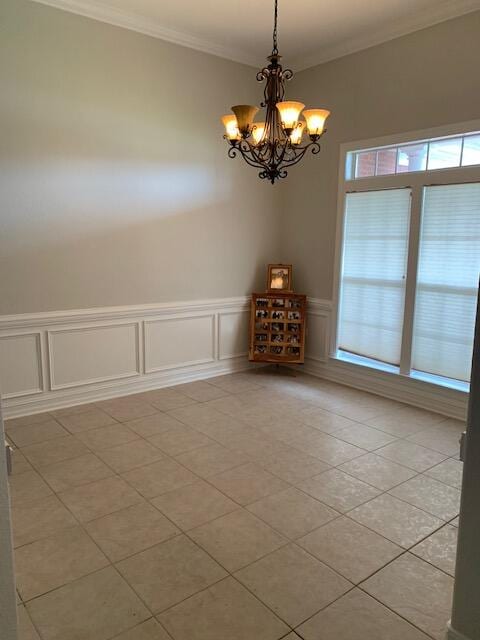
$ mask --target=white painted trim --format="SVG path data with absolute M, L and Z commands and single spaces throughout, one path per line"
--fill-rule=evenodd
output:
M 39 3 L 123 28 L 138 32 L 182 46 L 251 66 L 258 67 L 262 64 L 261 60 L 240 48 L 226 47 L 217 43 L 183 32 L 167 28 L 151 18 L 132 11 L 124 11 L 93 0 L 33 0 Z M 425 10 L 411 12 L 402 19 L 390 22 L 374 34 L 368 32 L 357 37 L 322 48 L 314 53 L 295 57 L 290 60 L 290 66 L 300 71 L 392 40 L 479 9 L 477 0 L 439 0 L 436 5 Z
M 193 35 L 168 28 L 148 17 L 132 11 L 125 11 L 90 0 L 33 0 L 35 1 L 62 10 L 143 34 L 185 47 L 251 66 L 257 67 L 262 63 L 246 51 L 221 45 Z
M 402 333 L 401 343 L 400 372 L 407 375 L 411 372 L 415 305 L 417 285 L 422 213 L 423 199 L 423 187 L 417 186 L 410 190 L 409 226 L 408 235 L 407 258 L 405 268 L 405 280 Z
M 323 341 L 324 345 L 324 356 L 315 356 L 311 354 L 306 356 L 313 361 L 323 363 L 327 362 L 329 353 L 330 336 L 332 305 L 331 301 L 314 298 L 307 298 L 306 343 L 307 353 L 308 355 L 309 317 L 320 317 L 325 319 L 326 330 Z
M 210 318 L 211 322 L 211 335 L 212 339 L 211 346 L 211 355 L 209 358 L 187 361 L 183 361 L 175 364 L 171 364 L 159 367 L 148 367 L 148 356 L 145 360 L 145 373 L 147 374 L 154 373 L 203 364 L 207 364 L 216 361 L 216 351 L 215 347 L 216 339 L 216 314 L 190 314 L 188 315 L 176 315 L 165 318 L 160 318 L 145 320 L 144 323 L 144 329 L 150 324 L 156 324 L 160 322 L 172 322 L 176 320 L 191 320 L 203 318 Z M 145 340 L 144 345 L 144 350 L 147 355 L 147 346 Z M 144 340 L 146 335 L 144 331 Z
M 120 380 L 96 384 L 49 393 L 42 394 L 32 400 L 21 402 L 17 398 L 4 402 L 6 418 L 16 417 L 93 402 L 139 393 L 199 380 L 204 380 L 216 376 L 243 371 L 255 367 L 245 360 L 236 361 L 228 360 L 223 363 L 215 362 L 208 365 L 202 365 L 183 367 L 179 370 L 173 369 L 124 381 Z
M 244 351 L 239 353 L 235 353 L 223 354 L 221 348 L 221 321 L 222 317 L 229 315 L 247 314 L 249 320 L 250 314 L 250 309 L 249 308 L 238 311 L 220 312 L 217 317 L 217 336 L 216 351 L 217 355 L 216 357 L 220 360 L 225 360 L 233 358 L 237 358 L 246 357 L 248 354 L 248 348 Z
M 42 389 L 27 392 L 21 391 L 3 396 L 5 416 L 10 417 L 23 415 L 140 392 L 242 370 L 251 367 L 246 357 L 247 351 L 237 354 L 220 354 L 221 328 L 220 316 L 228 314 L 248 313 L 250 297 L 241 296 L 236 298 L 126 306 L 0 316 L 0 339 L 25 335 L 36 335 L 39 352 L 38 371 L 42 381 Z M 133 326 L 135 330 L 134 344 L 136 359 L 136 370 L 131 372 L 120 371 L 115 375 L 65 383 L 55 382 L 55 354 L 52 350 L 52 336 L 65 332 L 86 331 L 107 328 Z M 211 353 L 211 357 L 199 360 L 175 362 L 164 367 L 148 367 L 149 356 L 145 328 L 150 323 L 191 319 L 210 318 L 211 328 L 203 348 L 204 353 Z
M 305 373 L 337 383 L 362 390 L 431 411 L 436 412 L 459 419 L 465 419 L 469 397 L 467 393 L 395 373 L 386 372 L 373 368 L 339 360 L 328 356 L 329 335 L 331 331 L 334 309 L 331 301 L 308 298 L 307 311 L 307 328 L 309 315 L 324 317 L 326 321 L 324 341 L 326 357 L 318 357 L 309 352 L 309 341 L 307 332 L 305 364 L 303 368 Z
M 159 315 L 163 316 L 185 312 L 198 312 L 218 309 L 236 308 L 240 305 L 249 303 L 250 296 L 241 296 L 237 297 L 203 300 L 156 303 L 149 304 L 83 309 L 4 315 L 0 317 L 0 330 L 6 329 L 12 326 L 16 328 L 25 327 L 34 327 L 40 324 L 47 325 L 68 324 L 85 320 L 92 321 L 118 320 Z
M 473 640 L 475 639 L 471 639 L 457 631 L 452 627 L 451 622 L 450 620 L 447 624 L 447 640 Z
M 334 266 L 334 279 L 329 353 L 332 358 L 336 354 L 338 346 L 338 318 L 340 298 L 343 247 L 345 196 L 347 192 L 366 191 L 399 188 L 409 188 L 412 192 L 412 204 L 410 213 L 409 252 L 406 288 L 410 298 L 405 297 L 405 310 L 413 313 L 416 284 L 411 282 L 412 277 L 416 277 L 419 245 L 419 235 L 415 240 L 415 246 L 412 246 L 412 232 L 420 232 L 420 202 L 422 187 L 434 184 L 456 184 L 480 180 L 480 170 L 479 166 L 460 167 L 438 170 L 423 171 L 350 180 L 345 179 L 346 156 L 348 152 L 414 142 L 434 138 L 480 131 L 480 119 L 468 121 L 444 125 L 426 129 L 355 141 L 340 144 L 336 221 L 336 232 Z M 402 337 L 402 360 L 401 365 L 403 371 L 411 354 L 407 351 L 411 344 L 411 330 L 413 326 L 413 318 L 410 319 L 411 326 Z
M 471 12 L 478 10 L 478 2 L 474 0 L 445 0 L 442 2 L 438 1 L 434 7 L 430 6 L 422 11 L 416 10 L 403 18 L 390 22 L 374 34 L 368 31 L 357 37 L 325 47 L 318 51 L 302 56 L 294 57 L 290 62 L 290 66 L 302 70 L 377 46 L 395 39 L 435 25 Z
M 37 369 L 39 384 L 38 388 L 29 389 L 15 394 L 11 393 L 2 394 L 2 398 L 5 400 L 12 397 L 29 396 L 42 393 L 45 388 L 45 378 L 42 364 L 43 358 L 42 335 L 40 331 L 35 331 L 33 332 L 16 332 L 1 334 L 0 336 L 0 340 L 18 337 L 31 336 L 35 337 L 37 358 Z
M 95 324 L 93 325 L 86 324 L 82 326 L 68 327 L 52 331 L 46 330 L 49 379 L 49 386 L 52 391 L 82 386 L 89 384 L 116 380 L 133 377 L 141 375 L 140 363 L 139 332 L 138 322 L 132 322 L 128 323 Z M 75 382 L 60 384 L 55 384 L 55 374 L 53 352 L 53 336 L 63 333 L 81 332 L 83 331 L 87 332 L 92 329 L 108 329 L 113 327 L 134 327 L 135 331 L 135 349 L 136 369 L 133 371 L 111 376 L 92 378 Z
M 140 374 L 146 374 L 146 357 L 145 334 L 145 321 L 141 321 L 137 323 L 137 348 L 138 366 L 138 370 Z
M 331 358 L 323 364 L 306 357 L 305 372 L 309 374 L 341 384 L 359 389 L 431 411 L 462 420 L 466 418 L 468 399 L 467 393 L 443 387 L 409 377 L 338 360 Z
M 249 297 L 241 297 L 205 301 L 170 303 L 75 311 L 63 311 L 0 317 L 0 336 L 38 334 L 41 347 L 41 367 L 46 382 L 55 365 L 46 341 L 49 333 L 90 328 L 121 326 L 132 323 L 136 328 L 138 373 L 133 376 L 118 375 L 113 379 L 91 379 L 78 384 L 54 385 L 50 388 L 43 387 L 42 393 L 28 394 L 12 394 L 4 400 L 4 413 L 8 418 L 136 393 L 251 368 L 245 352 L 237 353 L 221 352 L 222 327 L 221 316 L 249 313 Z M 309 356 L 308 351 L 308 335 L 305 371 L 311 374 L 418 406 L 460 418 L 465 415 L 467 394 L 396 374 L 392 374 L 328 358 L 329 334 L 331 330 L 333 306 L 331 301 L 308 298 L 308 316 L 325 318 L 325 334 L 318 339 L 324 344 L 326 357 Z M 206 344 L 212 351 L 212 359 L 207 361 L 179 362 L 157 370 L 148 370 L 148 357 L 144 326 L 150 322 L 165 320 L 205 317 L 212 318 L 212 341 Z
M 474 119 L 474 120 L 452 123 L 424 129 L 387 135 L 368 139 L 364 139 L 342 143 L 340 145 L 340 155 L 343 156 L 349 151 L 357 151 L 392 145 L 393 146 L 408 142 L 413 142 L 427 140 L 432 138 L 453 136 L 459 134 L 475 132 L 480 130 L 480 119 Z M 344 174 L 345 160 L 340 159 L 340 172 L 343 177 Z M 404 176 L 409 176 L 412 174 L 398 174 Z M 392 177 L 387 175 L 381 177 Z
M 313 312 L 319 312 L 324 311 L 322 312 L 330 313 L 332 309 L 332 301 L 328 300 L 311 297 L 308 297 L 307 300 L 308 305 L 307 310 L 308 313 Z

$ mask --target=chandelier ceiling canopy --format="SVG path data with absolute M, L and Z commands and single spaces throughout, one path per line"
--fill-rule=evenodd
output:
M 300 162 L 309 148 L 313 154 L 318 154 L 320 150 L 319 140 L 325 132 L 325 122 L 331 112 L 324 109 L 305 109 L 304 103 L 293 101 L 285 101 L 285 83 L 293 77 L 293 71 L 281 67 L 277 41 L 278 0 L 274 0 L 274 11 L 273 50 L 268 58 L 269 64 L 258 72 L 256 77 L 258 82 L 265 82 L 264 99 L 259 106 L 266 109 L 264 121 L 254 121 L 260 108 L 250 105 L 237 105 L 232 107 L 233 114 L 223 115 L 222 120 L 226 132 L 224 137 L 229 143 L 228 157 L 235 158 L 239 153 L 250 166 L 260 169 L 259 178 L 269 180 L 273 185 L 276 180 L 287 177 L 287 168 Z M 305 120 L 299 120 L 302 114 Z M 302 145 L 304 134 L 306 140 Z

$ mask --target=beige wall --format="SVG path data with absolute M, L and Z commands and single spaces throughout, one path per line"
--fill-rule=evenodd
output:
M 318 298 L 332 298 L 339 143 L 479 118 L 480 83 L 477 66 L 480 55 L 480 11 L 296 74 L 287 95 L 333 111 L 321 154 L 292 169 L 287 182 L 273 186 L 259 181 L 254 170 L 239 160 L 228 160 L 218 117 L 234 103 L 259 102 L 261 92 L 251 68 L 25 0 L 3 0 L 0 7 L 0 117 L 2 124 L 0 150 L 0 314 L 235 296 L 264 286 L 265 264 L 280 259 L 294 264 L 295 288 Z
M 255 81 L 255 69 L 25 0 L 2 0 L 0 8 L 0 117 L 0 314 L 236 296 L 264 286 L 266 262 L 279 260 L 278 214 L 271 185 L 259 182 L 254 171 L 239 160 L 228 160 L 219 117 L 234 104 L 259 100 L 262 91 Z
M 292 170 L 287 182 L 281 186 L 284 219 L 283 223 L 282 260 L 294 263 L 295 288 L 317 298 L 331 299 L 333 282 L 339 147 L 342 143 L 480 118 L 480 76 L 477 69 L 480 56 L 480 12 L 476 12 L 305 71 L 296 75 L 288 89 L 288 95 L 311 106 L 325 107 L 332 111 L 320 156 L 306 159 L 303 167 Z

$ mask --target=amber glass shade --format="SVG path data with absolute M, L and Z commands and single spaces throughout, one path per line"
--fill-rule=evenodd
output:
M 291 143 L 295 145 L 301 144 L 304 127 L 304 123 L 300 122 L 295 128 L 292 132 L 289 137 Z
M 227 114 L 222 117 L 221 119 L 226 131 L 226 137 L 230 140 L 238 140 L 240 137 L 237 121 L 235 115 Z
M 303 103 L 292 101 L 278 102 L 276 106 L 280 114 L 280 118 L 284 129 L 293 129 L 296 125 L 298 121 L 300 114 L 305 106 Z
M 253 125 L 252 134 L 254 141 L 255 144 L 259 144 L 262 140 L 264 136 L 266 124 L 265 122 L 254 122 Z
M 323 132 L 326 120 L 330 114 L 330 111 L 322 109 L 311 109 L 303 111 L 303 115 L 305 118 L 307 123 L 307 127 L 309 135 L 321 135 Z
M 238 128 L 241 134 L 246 134 L 250 132 L 252 127 L 254 118 L 259 109 L 257 107 L 250 105 L 237 105 L 232 107 L 232 111 L 234 112 L 238 124 Z

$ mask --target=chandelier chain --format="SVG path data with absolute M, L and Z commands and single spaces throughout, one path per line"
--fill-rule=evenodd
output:
M 278 8 L 278 0 L 275 0 L 274 5 L 274 21 L 273 40 L 273 44 L 272 55 L 278 55 L 277 30 Z
M 258 82 L 265 82 L 264 98 L 259 107 L 265 108 L 264 122 L 255 122 L 254 118 L 259 109 L 251 105 L 237 105 L 232 108 L 235 116 L 227 115 L 222 118 L 226 129 L 225 137 L 229 142 L 228 157 L 233 159 L 239 155 L 249 165 L 260 170 L 258 175 L 262 179 L 268 180 L 272 183 L 287 176 L 287 169 L 299 163 L 308 151 L 316 156 L 320 151 L 319 141 L 325 132 L 324 123 L 329 114 L 327 110 L 312 109 L 304 112 L 307 123 L 300 121 L 299 116 L 305 105 L 296 101 L 285 102 L 285 85 L 293 76 L 291 69 L 284 69 L 280 63 L 277 28 L 278 20 L 278 0 L 274 0 L 273 46 L 272 53 L 268 56 L 269 64 L 258 71 L 256 78 Z M 308 134 L 308 139 L 301 141 L 304 130 Z M 310 113 L 311 127 L 306 113 Z

